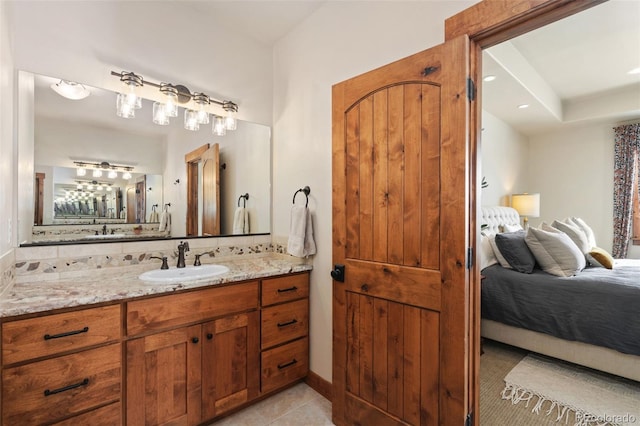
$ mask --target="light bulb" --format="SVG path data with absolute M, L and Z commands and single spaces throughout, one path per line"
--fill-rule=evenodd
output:
M 102 189 L 102 185 L 98 184 L 96 187 L 97 192 L 98 191 L 101 191 Z
M 114 170 L 110 170 L 108 173 L 108 178 L 113 179 L 117 178 L 117 172 Z
M 154 102 L 153 107 L 153 123 L 160 125 L 169 125 L 169 118 L 166 113 L 165 105 L 158 102 Z
M 113 191 L 112 190 L 112 188 L 113 187 L 110 186 L 106 187 L 106 191 L 109 192 Z
M 223 136 L 226 134 L 226 130 L 225 121 L 224 117 L 218 116 L 216 116 L 213 122 L 212 129 L 214 135 L 219 136 Z
M 76 169 L 77 176 L 85 176 L 86 174 L 86 169 L 84 167 L 80 167 Z
M 197 112 L 193 110 L 187 109 L 185 109 L 184 118 L 184 128 L 188 130 L 195 131 L 199 130 L 199 124 L 197 120 Z
M 87 185 L 86 189 L 89 191 L 92 191 L 93 189 L 93 185 L 89 185 L 91 184 Z
M 203 93 L 199 93 L 195 92 L 193 96 L 194 101 L 198 106 L 197 111 L 197 115 L 196 119 L 199 124 L 209 124 L 209 115 L 205 108 L 210 104 L 210 97 Z
M 83 189 L 83 185 L 80 183 L 78 183 L 76 188 L 79 190 L 82 190 Z
M 129 178 L 130 180 L 132 176 L 130 172 L 127 171 L 123 173 L 122 178 L 128 180 Z
M 223 108 L 226 112 L 225 119 L 225 126 L 227 130 L 237 130 L 237 120 L 236 118 L 237 106 L 231 102 L 226 101 L 223 106 Z
M 94 169 L 92 175 L 94 178 L 98 178 L 102 176 L 102 170 L 98 169 Z

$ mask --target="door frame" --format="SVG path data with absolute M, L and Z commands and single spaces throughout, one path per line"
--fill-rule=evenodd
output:
M 469 357 L 470 374 L 469 387 L 469 403 L 468 412 L 475 413 L 472 424 L 479 425 L 479 399 L 480 339 L 480 293 L 479 248 L 479 228 L 477 222 L 478 202 L 480 198 L 481 164 L 481 142 L 480 138 L 482 99 L 481 86 L 482 50 L 595 6 L 608 0 L 509 0 L 505 1 L 484 0 L 445 20 L 445 42 L 464 34 L 469 37 L 470 59 L 470 79 L 476 83 L 477 101 L 471 103 L 469 135 L 471 160 L 469 164 L 471 168 L 470 172 L 469 241 L 474 248 L 475 258 L 473 271 L 470 275 L 469 314 L 471 337 Z

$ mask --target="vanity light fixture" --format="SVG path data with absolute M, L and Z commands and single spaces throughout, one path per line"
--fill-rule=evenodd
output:
M 153 122 L 160 125 L 169 125 L 169 118 L 178 116 L 178 103 L 185 107 L 184 120 L 184 126 L 186 130 L 198 131 L 200 124 L 209 124 L 210 120 L 209 105 L 214 104 L 219 105 L 225 112 L 225 117 L 220 117 L 224 131 L 220 127 L 220 123 L 216 124 L 218 116 L 214 119 L 213 130 L 216 135 L 224 135 L 227 130 L 235 130 L 237 126 L 236 114 L 238 110 L 237 104 L 228 100 L 222 101 L 216 100 L 201 92 L 191 92 L 186 86 L 167 83 L 157 83 L 149 81 L 134 73 L 125 71 L 117 72 L 111 71 L 111 75 L 119 77 L 121 81 L 127 85 L 127 92 L 118 94 L 116 105 L 116 111 L 118 116 L 126 118 L 135 118 L 135 109 L 141 108 L 141 99 L 136 92 L 136 88 L 147 85 L 158 88 L 165 98 L 165 102 L 155 102 L 153 109 Z M 192 102 L 190 106 L 185 105 Z
M 123 179 L 130 179 L 131 177 L 130 171 L 133 171 L 133 166 L 130 166 L 111 164 L 105 161 L 101 162 L 73 161 L 77 168 L 76 173 L 79 176 L 86 176 L 86 169 L 91 169 L 93 178 L 97 178 L 102 177 L 103 171 L 108 171 L 107 177 L 111 179 L 117 178 L 117 172 L 119 171 L 123 173 Z M 85 172 L 80 172 L 81 168 Z M 124 176 L 128 174 L 129 178 Z
M 90 91 L 83 85 L 72 81 L 61 80 L 57 83 L 55 83 L 50 86 L 52 90 L 53 90 L 61 96 L 71 100 L 80 100 L 85 98 L 90 95 Z

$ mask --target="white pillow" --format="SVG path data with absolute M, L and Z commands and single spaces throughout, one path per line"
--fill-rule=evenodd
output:
M 489 241 L 494 254 L 499 264 L 504 268 L 512 269 L 511 265 L 508 262 L 501 253 L 495 242 L 495 235 L 493 235 L 489 237 Z
M 587 238 L 588 243 L 590 246 L 589 251 L 594 247 L 597 247 L 597 244 L 594 232 L 586 223 L 583 219 L 576 217 L 570 217 L 571 221 L 575 223 L 585 234 Z
M 589 243 L 585 234 L 580 228 L 571 221 L 567 222 L 566 220 L 562 222 L 554 220 L 551 225 L 552 227 L 557 229 L 567 234 L 580 250 L 584 254 L 588 253 L 592 247 L 589 246 Z
M 509 225 L 511 224 L 504 224 L 503 226 L 504 232 L 515 232 L 523 229 L 523 227 L 519 224 Z
M 494 252 L 490 242 L 491 238 L 495 239 L 495 236 L 490 237 L 483 234 L 481 234 L 480 247 L 480 271 L 499 262 Z
M 525 238 L 526 243 L 536 259 L 537 262 L 544 271 L 557 276 L 566 277 L 574 276 L 585 268 L 586 264 L 585 256 L 567 234 L 549 226 L 544 222 L 539 229 L 530 227 Z

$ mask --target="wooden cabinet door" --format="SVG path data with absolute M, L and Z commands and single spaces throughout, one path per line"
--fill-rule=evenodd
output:
M 255 311 L 247 313 L 229 316 L 203 324 L 202 387 L 202 407 L 203 419 L 210 419 L 230 409 L 238 406 L 258 396 L 260 372 L 259 360 L 260 352 L 259 311 Z
M 344 282 L 334 281 L 334 301 L 333 420 L 338 425 L 354 424 L 383 425 L 463 425 L 467 414 L 469 369 L 469 270 L 467 266 L 469 209 L 469 144 L 467 132 L 471 104 L 466 93 L 469 64 L 468 38 L 464 36 L 333 86 L 333 261 L 346 266 Z
M 136 339 L 127 342 L 127 425 L 192 425 L 199 424 L 201 420 L 201 325 L 196 325 L 159 333 Z

